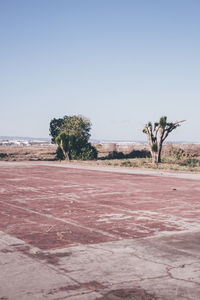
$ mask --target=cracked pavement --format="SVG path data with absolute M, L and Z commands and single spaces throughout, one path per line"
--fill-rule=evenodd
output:
M 0 300 L 40 300 L 44 299 L 55 300 L 67 299 L 74 300 L 115 300 L 120 299 L 153 300 L 170 300 L 181 299 L 196 300 L 200 298 L 200 207 L 199 194 L 200 188 L 198 178 L 176 178 L 166 175 L 161 178 L 159 174 L 137 175 L 109 171 L 109 177 L 105 172 L 94 170 L 86 170 L 75 168 L 53 166 L 42 164 L 10 164 L 1 163 L 0 206 Z
M 1 267 L 1 273 L 0 278 L 1 286 L 0 291 L 1 295 L 1 299 L 21 299 L 21 300 L 44 299 L 124 299 L 119 297 L 113 298 L 104 296 L 111 291 L 119 290 L 140 289 L 148 294 L 142 298 L 127 298 L 129 299 L 161 299 L 165 300 L 180 299 L 199 299 L 200 291 L 200 245 L 194 249 L 192 248 L 198 239 L 200 242 L 200 233 L 180 233 L 177 235 L 171 235 L 163 237 L 153 237 L 142 239 L 120 241 L 103 243 L 95 245 L 85 245 L 56 250 L 46 251 L 42 251 L 4 233 L 0 233 L 1 249 L 1 257 L 0 261 Z M 179 239 L 183 244 L 171 243 L 171 240 Z M 183 245 L 188 242 L 190 243 L 190 249 L 186 249 Z M 53 258 L 59 258 L 55 261 Z

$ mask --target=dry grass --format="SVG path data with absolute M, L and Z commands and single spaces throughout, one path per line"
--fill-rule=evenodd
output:
M 115 159 L 114 156 L 112 159 L 112 153 L 100 153 L 99 157 L 102 158 L 92 164 L 101 165 L 114 166 L 136 168 L 148 168 L 166 170 L 186 171 L 193 172 L 200 172 L 200 145 L 190 144 L 178 145 L 168 144 L 163 147 L 163 154 L 162 163 L 154 166 L 151 162 L 151 158 L 145 157 L 146 158 L 129 157 L 126 152 L 126 158 L 119 158 Z M 133 154 L 138 152 L 143 154 L 148 149 L 145 145 L 144 147 L 140 146 L 140 148 L 135 147 Z M 105 155 L 103 159 L 103 154 Z M 85 162 L 88 163 L 92 162 Z
M 196 172 L 200 172 L 200 145 L 194 145 L 190 144 L 186 145 L 175 145 L 169 144 L 164 146 L 163 152 L 163 156 L 162 163 L 157 165 L 152 165 L 151 158 L 146 157 L 142 158 L 134 157 L 129 157 L 129 154 L 126 152 L 124 156 L 122 152 L 122 158 L 112 158 L 112 153 L 108 152 L 99 152 L 99 159 L 96 161 L 87 161 L 81 162 L 85 164 L 100 165 L 115 166 L 135 168 L 148 168 L 168 170 L 185 171 Z M 56 145 L 47 145 L 17 146 L 0 146 L 0 160 L 9 161 L 34 161 L 38 160 L 45 161 L 49 161 L 56 160 Z M 146 153 L 147 147 L 141 147 L 137 148 L 136 146 L 132 152 L 133 156 L 137 154 Z
M 40 160 L 55 160 L 56 152 L 56 146 L 54 145 L 42 145 L 22 146 L 16 146 L 12 145 L 10 146 L 0 146 L 0 160 L 9 161 L 22 161 L 33 160 L 31 161 Z
M 192 160 L 189 159 L 184 161 L 172 161 L 168 162 L 164 159 L 161 163 L 157 165 L 153 165 L 150 158 L 142 158 L 122 159 L 117 159 L 99 160 L 95 163 L 98 165 L 117 166 L 123 167 L 140 168 L 150 168 L 155 169 L 168 170 L 185 171 L 200 172 L 200 156 L 198 159 Z

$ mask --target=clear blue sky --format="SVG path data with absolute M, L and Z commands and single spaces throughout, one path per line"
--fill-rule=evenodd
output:
M 200 17 L 200 0 L 34 0 L 0 0 L 0 135 L 11 135 L 41 137 L 48 137 L 49 123 L 52 118 L 66 115 L 81 114 L 89 118 L 92 123 L 92 138 L 101 139 L 114 139 L 145 140 L 145 136 L 142 132 L 143 125 L 148 121 L 156 121 L 161 115 L 167 115 L 170 121 L 185 119 L 188 120 L 182 126 L 172 133 L 170 140 L 177 140 L 200 141 Z

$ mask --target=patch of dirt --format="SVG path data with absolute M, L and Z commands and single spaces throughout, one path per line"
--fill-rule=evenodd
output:
M 145 290 L 137 288 L 132 288 L 134 289 L 119 289 L 110 291 L 102 297 L 100 298 L 95 299 L 98 300 L 117 300 L 121 299 L 132 300 L 156 300 L 156 298 L 152 295 L 148 294 Z
M 86 288 L 91 290 L 93 291 L 97 291 L 103 289 L 104 289 L 107 287 L 105 286 L 100 283 L 96 281 L 92 281 L 90 282 L 82 283 L 78 284 L 70 285 L 58 288 L 59 289 L 51 289 L 48 293 L 48 295 L 52 295 L 61 291 L 77 290 L 82 288 Z

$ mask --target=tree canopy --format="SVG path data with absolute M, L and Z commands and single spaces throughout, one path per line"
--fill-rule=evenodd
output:
M 90 120 L 80 115 L 74 115 L 72 116 L 65 116 L 62 118 L 56 119 L 52 119 L 50 123 L 50 133 L 52 137 L 52 142 L 58 144 L 57 154 L 58 158 L 63 159 L 95 159 L 97 156 L 97 152 L 95 148 L 89 143 L 91 124 Z
M 66 116 L 62 117 L 64 118 L 57 118 L 59 119 L 53 118 L 50 122 L 49 132 L 52 137 L 51 141 L 52 143 L 56 143 L 56 138 L 60 132 L 65 120 L 70 117 Z

